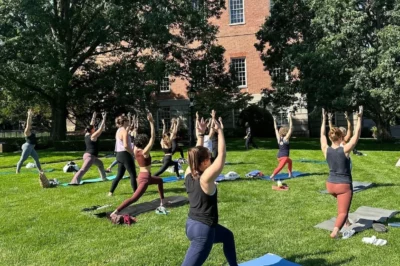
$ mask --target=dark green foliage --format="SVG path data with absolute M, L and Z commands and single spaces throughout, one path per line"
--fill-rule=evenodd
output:
M 241 112 L 239 116 L 238 125 L 242 130 L 242 135 L 245 136 L 245 123 L 248 122 L 250 126 L 252 131 L 252 135 L 258 137 L 273 137 L 274 135 L 273 119 L 271 114 L 266 110 L 261 108 L 256 105 L 251 105 L 245 109 Z
M 309 108 L 325 107 L 330 111 L 348 111 L 355 110 L 357 106 L 363 104 L 366 115 L 374 120 L 378 127 L 378 132 L 382 139 L 390 137 L 389 127 L 394 121 L 396 116 L 400 111 L 400 84 L 399 80 L 400 68 L 399 60 L 400 56 L 400 3 L 396 1 L 352 1 L 334 0 L 330 1 L 298 0 L 283 1 L 276 0 L 272 12 L 272 16 L 268 17 L 257 35 L 259 41 L 255 46 L 261 52 L 265 67 L 270 70 L 279 67 L 294 75 L 287 80 L 274 76 L 274 83 L 281 84 L 280 88 L 291 95 L 298 92 L 306 95 Z M 267 43 L 272 49 L 267 49 Z
M 54 149 L 58 151 L 85 151 L 86 148 L 85 143 L 82 136 L 82 140 L 74 140 L 58 141 L 54 141 Z M 113 139 L 99 139 L 99 150 L 104 152 L 108 152 L 112 153 L 114 151 L 115 147 L 115 140 Z

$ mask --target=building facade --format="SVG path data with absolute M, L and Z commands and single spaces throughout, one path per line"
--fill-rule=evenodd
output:
M 217 37 L 218 44 L 222 45 L 226 51 L 224 55 L 227 63 L 227 70 L 229 64 L 232 64 L 235 68 L 240 87 L 243 92 L 248 92 L 253 96 L 253 100 L 249 103 L 258 103 L 262 97 L 261 90 L 271 88 L 271 78 L 268 71 L 264 70 L 263 63 L 260 58 L 260 53 L 255 49 L 254 45 L 257 41 L 255 35 L 265 21 L 266 17 L 269 16 L 272 0 L 226 0 L 226 8 L 219 19 L 212 19 L 210 22 L 220 27 Z M 158 114 L 158 120 L 179 116 L 187 117 L 189 108 L 189 102 L 186 91 L 186 82 L 179 79 L 171 83 L 171 78 L 166 77 L 165 82 L 160 88 L 161 95 L 159 99 L 160 108 Z M 294 120 L 295 132 L 308 136 L 308 117 L 306 109 L 300 109 L 296 114 Z M 232 116 L 225 124 L 229 127 L 235 127 L 235 111 Z M 280 124 L 287 124 L 286 113 L 277 118 Z

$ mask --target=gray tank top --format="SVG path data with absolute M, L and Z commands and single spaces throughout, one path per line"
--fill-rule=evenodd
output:
M 335 149 L 331 147 L 328 147 L 327 152 L 327 160 L 329 167 L 330 171 L 329 176 L 327 181 L 331 183 L 350 184 L 352 183 L 352 178 L 350 164 L 350 159 L 345 155 L 343 147 L 339 147 Z

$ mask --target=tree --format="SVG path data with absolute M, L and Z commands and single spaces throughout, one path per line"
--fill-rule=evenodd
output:
M 267 19 L 257 36 L 259 42 L 255 47 L 263 53 L 262 58 L 264 65 L 270 69 L 281 62 L 291 71 L 298 70 L 299 75 L 292 79 L 298 90 L 307 95 L 308 105 L 319 107 L 323 106 L 332 110 L 351 110 L 360 104 L 364 104 L 366 114 L 374 120 L 377 124 L 380 137 L 385 138 L 390 136 L 389 126 L 399 111 L 400 89 L 398 81 L 399 66 L 399 1 L 362 0 L 305 1 L 297 0 L 287 1 L 277 0 L 274 6 L 271 17 Z M 267 42 L 273 49 L 266 49 Z
M 234 69 L 230 65 L 228 70 L 226 70 L 226 61 L 224 58 L 225 49 L 219 45 L 214 45 L 204 53 L 203 57 L 193 61 L 189 66 L 189 77 L 190 83 L 189 88 L 193 87 L 193 89 L 197 91 L 195 108 L 201 116 L 208 117 L 212 110 L 216 110 L 218 116 L 226 117 L 232 114 L 232 110 L 240 110 L 246 107 L 252 98 L 250 94 L 246 92 L 242 92 L 238 85 Z
M 0 87 L 19 95 L 37 95 L 51 107 L 52 121 L 52 135 L 55 140 L 66 139 L 66 118 L 69 110 L 76 108 L 91 109 L 95 99 L 101 96 L 105 98 L 116 97 L 124 101 L 134 94 L 135 101 L 145 105 L 158 76 L 148 74 L 146 66 L 161 61 L 167 69 L 172 70 L 178 76 L 187 72 L 186 66 L 214 42 L 217 28 L 207 22 L 210 17 L 219 16 L 225 1 L 202 1 L 200 5 L 193 5 L 193 1 L 171 0 L 51 0 L 1 0 L 0 8 Z

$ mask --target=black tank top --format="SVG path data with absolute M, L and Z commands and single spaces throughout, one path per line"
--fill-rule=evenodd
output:
M 98 156 L 98 140 L 94 141 L 91 140 L 91 136 L 90 135 L 86 135 L 85 138 L 86 150 L 85 152 L 95 156 Z
M 25 140 L 26 138 L 26 143 L 33 145 L 36 145 L 37 143 L 37 139 L 35 134 L 33 132 L 31 135 L 26 137 Z
M 162 148 L 162 151 L 166 154 L 172 154 L 172 148 Z
M 339 147 L 335 149 L 328 147 L 327 152 L 327 160 L 329 167 L 330 171 L 329 176 L 327 181 L 331 183 L 348 184 L 352 184 L 352 178 L 350 166 L 350 158 L 346 157 L 343 147 Z
M 217 194 L 217 189 L 212 196 L 208 195 L 202 190 L 199 179 L 194 179 L 191 174 L 188 174 L 185 179 L 185 184 L 188 195 L 190 207 L 188 216 L 193 220 L 198 221 L 212 227 L 216 226 L 218 223 L 218 217 Z
M 277 158 L 285 157 L 289 157 L 290 152 L 290 148 L 289 141 L 286 142 L 284 139 L 284 137 L 280 137 L 280 140 L 278 144 L 279 146 L 279 150 L 277 156 Z

